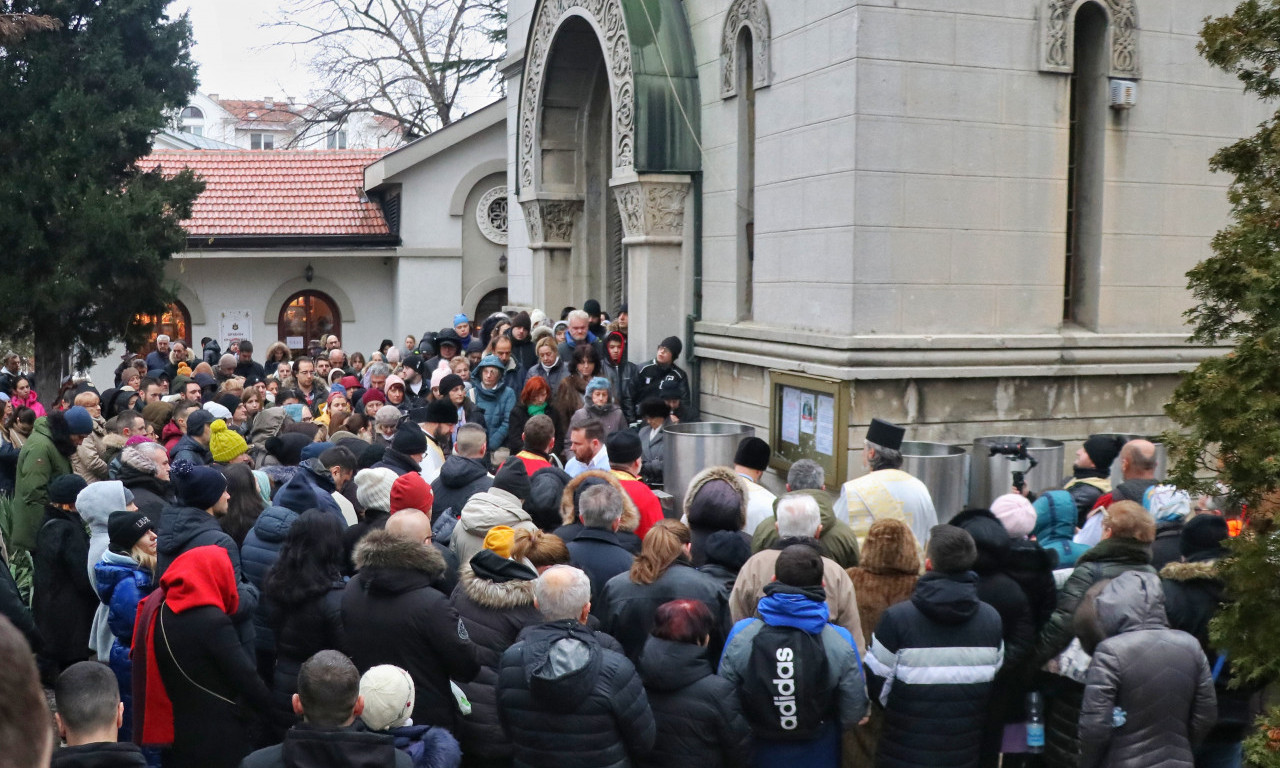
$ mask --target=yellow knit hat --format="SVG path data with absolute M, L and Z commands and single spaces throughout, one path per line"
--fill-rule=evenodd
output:
M 492 527 L 484 538 L 483 547 L 494 552 L 504 558 L 510 558 L 512 546 L 514 542 L 514 529 L 504 525 Z
M 183 362 L 178 364 L 176 371 L 176 375 L 187 376 L 191 376 L 191 367 L 185 362 Z
M 209 449 L 215 462 L 226 463 L 245 453 L 249 449 L 245 439 L 238 433 L 228 428 L 224 420 L 218 419 L 212 422 L 210 426 L 211 435 Z

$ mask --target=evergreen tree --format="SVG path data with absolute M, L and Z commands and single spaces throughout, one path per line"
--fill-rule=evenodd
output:
M 1233 345 L 1227 354 L 1204 361 L 1182 381 L 1166 411 L 1180 427 L 1167 436 L 1175 463 L 1172 481 L 1181 487 L 1210 493 L 1227 493 L 1250 510 L 1250 527 L 1232 543 L 1232 557 L 1219 566 L 1233 600 L 1214 622 L 1215 646 L 1226 649 L 1238 681 L 1259 682 L 1280 680 L 1280 540 L 1276 513 L 1280 508 L 1280 116 L 1278 112 L 1260 125 L 1256 133 L 1220 150 L 1212 159 L 1212 169 L 1234 176 L 1228 193 L 1233 221 L 1213 238 L 1212 255 L 1187 273 L 1196 304 L 1186 315 L 1194 327 L 1192 340 L 1207 345 Z M 1269 102 L 1280 96 L 1280 0 L 1245 0 L 1230 15 L 1205 21 L 1199 51 L 1211 64 L 1238 77 L 1247 92 Z M 1262 717 L 1258 731 L 1246 745 L 1254 765 L 1280 767 L 1280 712 L 1273 710 Z
M 169 0 L 0 0 L 0 14 L 32 14 L 56 19 L 61 29 L 30 34 L 0 50 L 0 258 L 4 259 L 0 287 L 0 336 L 34 336 L 38 391 L 46 402 L 52 398 L 73 354 L 79 366 L 107 352 L 111 342 L 137 337 L 139 315 L 159 312 L 172 298 L 163 276 L 164 261 L 186 244 L 180 221 L 188 217 L 202 185 L 189 171 L 170 179 L 136 170 L 135 161 L 150 152 L 153 133 L 164 125 L 166 111 L 181 107 L 196 87 L 196 72 L 190 56 L 191 32 L 187 18 L 169 19 L 163 11 Z

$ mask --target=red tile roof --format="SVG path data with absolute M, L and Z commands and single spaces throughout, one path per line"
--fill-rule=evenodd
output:
M 298 236 L 387 235 L 391 233 L 379 206 L 363 197 L 364 168 L 381 158 L 389 150 L 299 150 L 277 151 L 219 150 L 192 151 L 156 150 L 138 163 L 146 171 L 158 166 L 172 174 L 189 167 L 206 182 L 206 189 L 196 201 L 192 219 L 183 223 L 190 237 L 263 235 Z
M 299 119 L 305 106 L 291 105 L 286 101 L 273 101 L 270 107 L 263 100 L 243 100 L 221 99 L 216 102 L 229 112 L 240 122 L 287 124 Z

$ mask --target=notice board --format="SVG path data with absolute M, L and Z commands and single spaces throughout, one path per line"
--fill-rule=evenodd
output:
M 828 487 L 833 488 L 844 482 L 847 476 L 849 417 L 849 384 L 842 380 L 770 370 L 771 466 L 784 475 L 796 460 L 811 459 L 824 468 Z

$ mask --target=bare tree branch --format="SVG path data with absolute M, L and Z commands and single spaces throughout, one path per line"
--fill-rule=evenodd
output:
M 292 0 L 284 17 L 271 24 L 300 34 L 284 45 L 301 45 L 310 51 L 310 67 L 320 76 L 323 86 L 310 96 L 311 106 L 302 112 L 304 123 L 293 142 L 300 143 L 317 131 L 361 113 L 396 122 L 405 138 L 418 138 L 451 123 L 462 87 L 481 82 L 502 57 L 505 42 L 506 0 Z M 491 90 L 497 93 L 501 83 L 495 77 Z
M 10 46 L 17 43 L 30 33 L 56 30 L 62 27 L 61 21 L 48 16 L 20 13 L 0 14 L 0 46 Z

